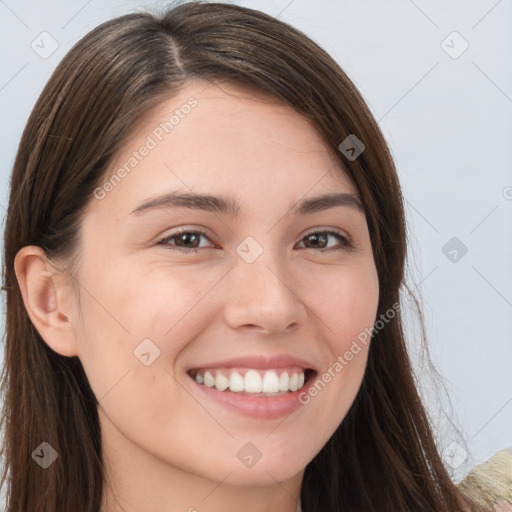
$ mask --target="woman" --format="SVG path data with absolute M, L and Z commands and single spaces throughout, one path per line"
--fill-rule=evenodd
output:
M 400 300 L 406 250 L 405 224 L 401 192 L 393 162 L 381 132 L 355 86 L 323 50 L 297 30 L 260 12 L 232 5 L 190 2 L 173 8 L 160 18 L 147 14 L 131 14 L 105 23 L 81 39 L 55 70 L 29 118 L 14 165 L 5 234 L 5 285 L 7 304 L 4 423 L 8 511 L 228 511 L 232 510 L 327 511 L 476 511 L 482 509 L 452 483 L 439 456 L 428 420 L 415 386 L 401 323 Z

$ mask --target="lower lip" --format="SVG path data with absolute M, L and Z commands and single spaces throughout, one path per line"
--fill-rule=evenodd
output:
M 314 378 L 314 372 L 311 372 L 303 387 L 297 391 L 274 397 L 253 397 L 229 391 L 220 391 L 198 383 L 188 375 L 187 376 L 199 391 L 204 394 L 207 398 L 236 413 L 252 418 L 265 420 L 276 419 L 290 414 L 299 408 L 304 405 L 299 400 L 299 395 L 307 391 L 309 385 Z

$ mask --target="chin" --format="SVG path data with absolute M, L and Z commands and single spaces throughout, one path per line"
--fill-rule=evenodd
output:
M 261 459 L 253 468 L 237 467 L 230 469 L 226 468 L 226 476 L 230 470 L 232 472 L 225 482 L 231 485 L 242 486 L 269 486 L 274 485 L 278 482 L 283 482 L 291 478 L 304 470 L 304 467 L 294 466 L 290 466 L 281 461 L 274 463 L 268 462 L 265 465 Z M 219 480 L 218 472 L 213 479 Z

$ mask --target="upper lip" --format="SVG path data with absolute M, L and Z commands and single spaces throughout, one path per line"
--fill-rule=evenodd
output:
M 260 355 L 252 355 L 242 356 L 225 360 L 206 363 L 192 367 L 189 370 L 201 368 L 231 368 L 236 367 L 243 368 L 266 369 L 272 369 L 292 367 L 300 367 L 306 369 L 314 369 L 311 363 L 303 359 L 287 354 L 282 354 L 267 356 L 259 354 Z

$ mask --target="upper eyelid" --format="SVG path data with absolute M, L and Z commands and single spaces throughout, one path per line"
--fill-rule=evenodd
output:
M 331 231 L 342 236 L 345 236 L 346 238 L 350 238 L 350 236 L 340 228 L 328 227 L 317 227 L 307 231 L 303 236 L 307 236 L 318 232 L 327 231 Z

